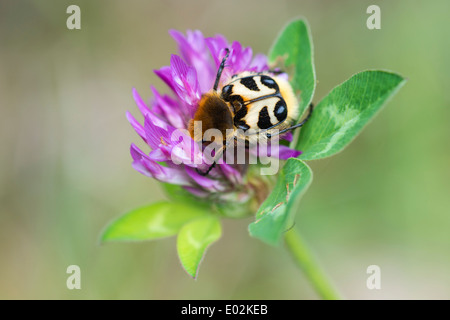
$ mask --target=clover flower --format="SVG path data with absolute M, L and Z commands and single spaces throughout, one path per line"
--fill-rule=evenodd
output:
M 177 43 L 180 55 L 172 55 L 170 59 L 170 66 L 164 66 L 155 72 L 173 92 L 169 95 L 159 93 L 157 89 L 152 86 L 153 98 L 149 106 L 144 102 L 135 89 L 133 89 L 133 96 L 140 111 L 144 118 L 143 126 L 127 111 L 127 118 L 135 130 L 151 150 L 148 154 L 138 148 L 135 144 L 131 145 L 132 166 L 139 172 L 162 182 L 179 185 L 198 197 L 207 197 L 212 194 L 219 194 L 222 198 L 228 193 L 239 190 L 247 183 L 245 177 L 249 166 L 230 164 L 224 162 L 220 163 L 206 176 L 199 174 L 198 170 L 206 170 L 208 166 L 203 155 L 201 146 L 194 142 L 187 131 L 189 121 L 193 118 L 202 95 L 212 90 L 220 63 L 229 49 L 229 55 L 219 83 L 219 89 L 235 74 L 247 71 L 254 72 L 260 72 L 269 70 L 266 56 L 262 54 L 253 55 L 251 47 L 243 47 L 237 40 L 230 44 L 221 34 L 211 38 L 205 38 L 201 32 L 188 30 L 186 35 L 172 29 L 170 33 Z M 285 159 L 298 156 L 301 152 L 281 145 L 275 154 L 264 154 L 259 156 L 267 156 Z M 284 139 L 289 140 L 293 137 L 289 133 Z M 172 134 L 177 130 L 178 135 Z M 256 150 L 249 150 L 254 154 Z

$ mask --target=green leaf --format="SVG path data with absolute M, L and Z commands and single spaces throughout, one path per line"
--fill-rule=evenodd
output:
M 112 241 L 129 241 L 150 240 L 168 237 L 177 234 L 182 226 L 193 219 L 202 217 L 208 214 L 204 209 L 182 203 L 166 202 L 159 202 L 137 209 L 125 214 L 110 224 L 103 233 L 101 237 L 101 242 Z
M 177 249 L 179 258 L 185 270 L 194 278 L 197 276 L 199 265 L 208 246 L 219 239 L 221 235 L 221 227 L 220 222 L 215 216 L 206 216 L 195 220 L 183 226 L 178 234 L 177 243 Z
M 353 76 L 342 84 L 334 88 L 316 107 L 311 117 L 303 127 L 300 134 L 299 139 L 295 148 L 304 151 L 300 158 L 306 160 L 318 159 L 331 156 L 344 149 L 357 135 L 363 128 L 385 104 L 389 98 L 393 96 L 405 82 L 405 79 L 394 73 L 382 71 L 364 71 Z
M 299 107 L 300 111 L 300 116 L 309 105 L 313 97 L 316 83 L 316 78 L 313 59 L 313 47 L 308 23 L 302 19 L 298 19 L 287 24 L 278 37 L 272 47 L 269 53 L 269 62 L 287 73 L 291 76 L 290 82 L 295 92 L 300 95 Z
M 275 187 L 273 191 L 260 207 L 256 215 L 256 221 L 250 224 L 249 229 L 250 235 L 273 245 L 277 245 L 282 237 L 284 232 L 291 227 L 296 213 L 292 210 L 300 199 L 302 194 L 307 190 L 312 180 L 312 171 L 303 161 L 293 158 L 289 158 L 280 173 Z
M 182 203 L 196 207 L 200 207 L 206 210 L 211 210 L 211 203 L 204 199 L 195 196 L 191 193 L 184 189 L 182 186 L 168 183 L 161 183 L 160 185 L 163 189 L 168 199 L 174 202 L 178 202 Z

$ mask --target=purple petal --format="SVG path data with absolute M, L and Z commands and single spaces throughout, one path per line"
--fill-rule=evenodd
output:
M 150 112 L 150 110 L 149 108 L 142 99 L 135 88 L 132 89 L 133 97 L 139 109 L 144 117 Z
M 282 160 L 286 160 L 292 157 L 297 157 L 303 152 L 301 151 L 292 149 L 288 147 L 283 145 L 279 145 L 278 142 L 273 141 L 277 144 L 261 144 L 256 147 L 249 149 L 249 153 L 253 156 L 265 158 L 263 157 L 272 157 L 277 158 Z
M 170 159 L 169 158 L 165 152 L 161 149 L 160 148 L 152 150 L 149 154 L 149 158 L 152 160 L 160 162 L 165 162 Z
M 185 37 L 181 32 L 177 30 L 172 29 L 168 31 L 170 32 L 169 33 L 174 39 L 178 44 L 179 50 L 181 54 L 182 57 L 188 62 L 189 62 L 189 58 L 191 54 L 190 50 L 191 51 L 194 51 L 190 44 Z M 197 43 L 197 47 L 199 46 Z
M 282 136 L 282 139 L 288 141 L 288 142 L 292 142 L 293 138 L 293 135 L 291 131 L 288 132 Z
M 256 72 L 260 72 L 265 71 L 269 69 L 267 60 L 267 56 L 259 53 L 255 55 L 249 67 L 252 71 Z
M 134 160 L 132 164 L 133 168 L 142 174 L 156 179 L 162 182 L 165 182 L 173 184 L 189 186 L 191 183 L 188 176 L 187 176 L 182 167 L 170 168 L 172 167 L 164 167 L 159 164 L 151 159 L 146 155 L 136 146 L 132 143 L 130 150 L 131 155 Z
M 184 128 L 186 127 L 184 119 L 181 111 L 179 103 L 178 103 L 167 95 L 161 96 L 157 90 L 152 85 L 151 89 L 154 95 L 154 102 L 152 110 L 155 110 L 155 106 L 156 107 L 161 110 L 161 115 L 165 117 L 172 126 L 176 128 Z
M 172 71 L 170 67 L 169 66 L 165 66 L 157 70 L 153 70 L 156 75 L 162 80 L 171 88 L 173 92 L 176 92 L 174 82 L 172 78 Z
M 218 68 L 221 62 L 224 55 L 224 49 L 229 47 L 228 42 L 225 37 L 219 34 L 214 37 L 208 38 L 206 38 L 206 43 L 210 51 L 215 63 L 216 67 L 217 68 Z
M 132 115 L 128 110 L 126 113 L 126 115 L 127 119 L 138 134 L 146 143 L 147 141 L 144 128 L 143 127 Z
M 224 191 L 225 187 L 217 180 L 213 180 L 206 176 L 203 176 L 198 173 L 197 173 L 195 169 L 189 167 L 185 167 L 185 169 L 188 175 L 199 185 L 207 190 L 214 191 Z
M 234 184 L 238 185 L 242 183 L 242 176 L 240 172 L 230 165 L 224 162 L 221 165 L 220 163 L 220 168 L 223 173 L 227 179 L 231 181 Z
M 207 47 L 205 39 L 202 33 L 197 30 L 193 31 L 189 30 L 187 32 L 187 38 L 180 32 L 176 30 L 170 30 L 169 32 L 178 44 L 181 55 L 188 65 L 194 67 L 197 73 L 201 92 L 208 92 L 212 87 L 215 75 L 215 69 L 213 66 Z
M 170 136 L 174 129 L 173 127 L 168 127 L 166 124 L 166 128 L 162 128 L 157 124 L 158 118 L 150 113 L 145 117 L 144 128 L 146 140 L 149 145 L 152 149 L 156 149 L 161 145 L 170 145 Z
M 242 46 L 238 41 L 234 41 L 231 47 L 231 51 L 229 59 L 230 68 L 233 70 L 233 73 L 238 73 L 246 70 L 249 66 L 251 61 L 252 55 L 252 50 L 250 47 L 244 48 L 242 48 Z
M 280 78 L 284 79 L 285 81 L 289 81 L 289 75 L 286 73 L 280 73 L 282 74 L 278 74 L 277 77 Z
M 174 82 L 175 90 L 179 98 L 191 106 L 191 116 L 193 116 L 194 109 L 201 97 L 201 93 L 199 87 L 197 79 L 197 75 L 195 69 L 186 65 L 182 59 L 176 55 L 172 55 L 171 62 L 172 78 Z
M 130 149 L 130 153 L 132 157 L 133 160 L 140 160 L 144 157 L 146 157 L 145 153 L 141 150 L 133 143 L 132 142 Z
M 138 93 L 137 90 L 133 89 L 133 94 L 135 101 L 144 117 L 144 118 L 149 117 L 154 125 L 166 129 L 168 125 L 165 121 L 157 117 L 148 107 L 144 102 Z
M 296 150 L 283 145 L 279 145 L 278 158 L 282 160 L 286 160 L 290 158 L 295 158 L 302 154 L 302 151 Z
M 205 198 L 209 196 L 210 194 L 209 192 L 204 190 L 205 189 L 200 189 L 197 187 L 183 186 L 183 188 L 192 194 L 196 196 L 201 198 Z

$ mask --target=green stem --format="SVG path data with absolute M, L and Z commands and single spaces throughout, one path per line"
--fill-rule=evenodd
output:
M 322 299 L 331 300 L 336 300 L 340 299 L 339 295 L 335 289 L 334 289 L 329 280 L 323 272 L 304 242 L 299 233 L 294 227 L 285 233 L 285 243 L 288 250 L 291 254 L 297 264 L 302 270 Z

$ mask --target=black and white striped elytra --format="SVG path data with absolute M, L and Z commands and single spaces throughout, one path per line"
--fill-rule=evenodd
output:
M 244 72 L 233 76 L 230 82 L 223 87 L 220 93 L 221 98 L 225 101 L 230 104 L 234 116 L 233 121 L 236 128 L 245 131 L 252 128 L 257 133 L 262 130 L 270 132 L 273 129 L 282 130 L 292 125 L 298 116 L 298 102 L 288 81 L 283 78 L 267 72 L 257 73 Z

